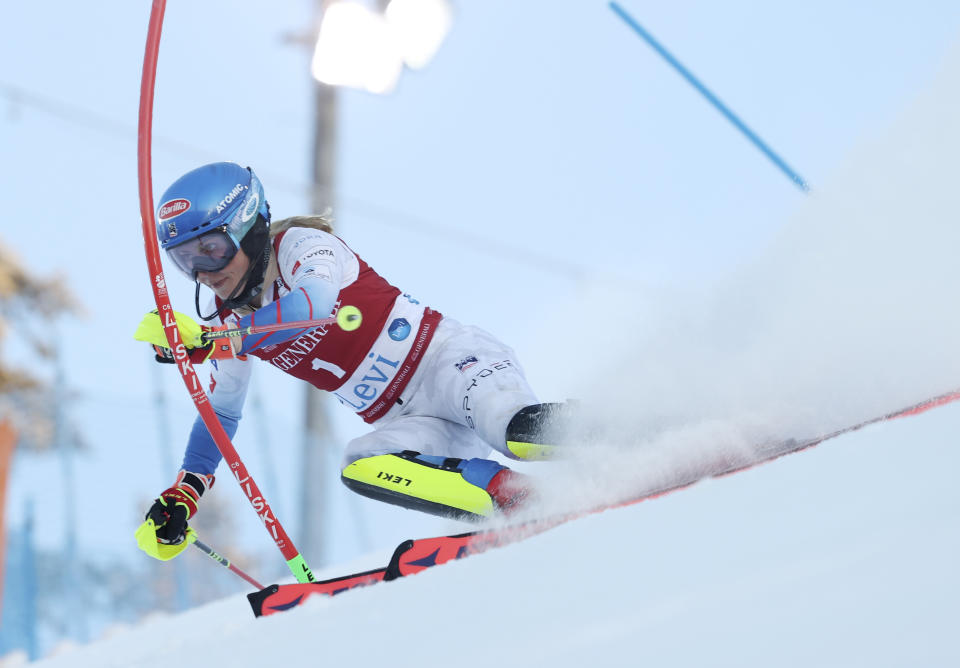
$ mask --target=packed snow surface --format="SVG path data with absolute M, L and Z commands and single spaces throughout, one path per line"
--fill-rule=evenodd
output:
M 379 666 L 581 666 L 585 665 L 844 666 L 960 665 L 960 648 L 953 639 L 960 595 L 956 558 L 960 551 L 960 497 L 954 473 L 960 466 L 954 435 L 960 426 L 960 406 L 950 405 L 922 415 L 875 426 L 735 475 L 705 481 L 659 499 L 581 519 L 526 541 L 398 580 L 328 598 L 316 598 L 286 613 L 255 620 L 242 594 L 177 616 L 158 616 L 132 628 L 119 628 L 93 645 L 67 650 L 38 666 L 136 666 L 168 668 L 171 661 L 185 660 L 218 666 L 326 665 Z M 387 557 L 381 554 L 321 576 L 383 565 Z

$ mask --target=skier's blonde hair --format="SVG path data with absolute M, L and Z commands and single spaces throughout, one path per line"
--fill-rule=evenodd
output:
M 274 238 L 291 227 L 302 227 L 318 229 L 329 233 L 333 233 L 333 219 L 329 211 L 321 215 L 294 216 L 282 219 L 271 223 L 270 228 L 270 237 Z

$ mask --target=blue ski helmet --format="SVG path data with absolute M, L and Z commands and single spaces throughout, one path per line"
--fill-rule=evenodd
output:
M 242 246 L 242 241 L 261 217 L 269 224 L 269 208 L 261 183 L 251 169 L 232 162 L 216 162 L 196 168 L 177 179 L 162 195 L 157 212 L 157 233 L 161 246 L 182 272 L 192 279 L 196 279 L 196 271 L 216 271 L 226 264 Z M 207 246 L 220 244 L 220 259 L 227 258 L 220 265 L 216 262 L 204 264 L 202 256 L 183 245 L 202 236 L 205 238 L 188 246 L 204 246 L 204 239 L 210 241 Z M 178 253 L 173 250 L 178 247 L 187 252 Z

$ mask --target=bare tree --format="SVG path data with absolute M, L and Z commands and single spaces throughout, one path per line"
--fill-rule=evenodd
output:
M 13 422 L 21 436 L 20 442 L 32 448 L 43 449 L 51 446 L 54 436 L 52 386 L 24 368 L 8 365 L 4 351 L 4 343 L 12 331 L 33 350 L 40 359 L 52 359 L 54 351 L 49 334 L 42 333 L 60 315 L 81 313 L 77 303 L 66 287 L 66 280 L 61 277 L 40 278 L 28 273 L 19 258 L 0 241 L 0 416 L 8 418 Z

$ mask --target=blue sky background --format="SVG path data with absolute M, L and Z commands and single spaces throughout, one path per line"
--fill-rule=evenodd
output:
M 808 199 L 600 2 L 457 2 L 454 28 L 428 69 L 406 74 L 391 97 L 344 91 L 340 99 L 337 230 L 353 248 L 390 281 L 451 317 L 483 326 L 513 345 L 545 401 L 578 394 L 582 368 L 644 351 L 631 348 L 628 316 L 636 303 L 707 292 L 793 234 L 789 222 L 811 216 Z M 86 318 L 64 322 L 58 335 L 66 355 L 68 381 L 82 396 L 68 408 L 92 447 L 78 464 L 82 489 L 75 503 L 81 517 L 97 517 L 97 530 L 80 532 L 80 550 L 139 558 L 131 535 L 150 499 L 173 479 L 160 453 L 151 356 L 130 335 L 143 313 L 152 308 L 138 215 L 135 126 L 149 2 L 84 4 L 41 2 L 8 4 L 0 31 L 0 182 L 6 210 L 0 236 L 36 273 L 61 275 L 85 306 Z M 960 29 L 960 5 L 949 2 L 808 2 L 797 6 L 745 0 L 738 2 L 622 3 L 634 16 L 809 181 L 816 196 L 821 186 L 857 176 L 856 166 L 886 167 L 849 158 L 884 137 L 940 72 Z M 174 178 L 203 162 L 228 159 L 251 165 L 261 177 L 276 217 L 306 213 L 313 114 L 308 51 L 284 38 L 311 29 L 312 3 L 186 2 L 169 2 L 159 60 L 154 117 L 154 196 Z M 300 387 L 276 371 L 261 366 L 254 372 L 272 422 L 265 427 L 250 410 L 236 445 L 293 537 Z M 317 509 L 316 518 L 332 523 L 334 561 L 405 539 L 461 526 L 350 497 L 333 476 L 329 509 Z M 51 458 L 21 455 L 16 459 L 7 519 L 14 528 L 27 498 L 36 499 L 40 539 L 51 547 L 63 540 L 58 462 Z M 178 376 L 168 369 L 163 384 L 170 405 L 169 428 L 177 458 L 195 412 Z M 236 509 L 238 530 L 251 551 L 269 554 L 272 547 L 234 484 L 224 476 L 216 492 Z M 344 410 L 331 407 L 343 443 L 368 427 Z M 280 480 L 275 490 L 265 478 L 259 430 L 266 430 Z M 169 272 L 175 307 L 192 313 L 192 287 Z M 598 353 L 589 344 L 599 332 L 618 335 L 617 347 Z M 3 350 L 8 360 L 29 359 L 14 339 Z M 727 308 L 722 321 L 733 328 L 739 318 Z M 751 285 L 762 295 L 763 274 L 753 274 Z M 702 404 L 688 402 L 684 414 L 695 415 Z

